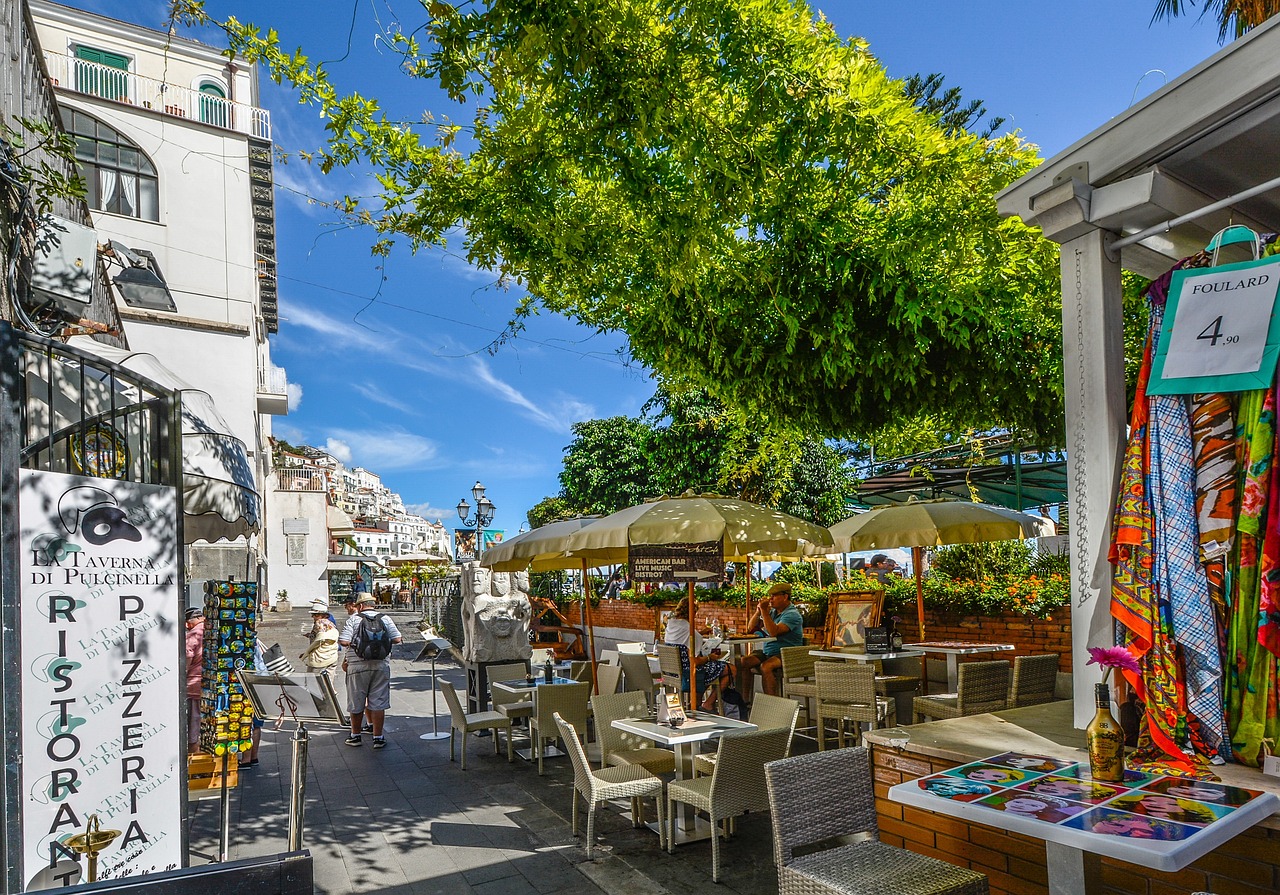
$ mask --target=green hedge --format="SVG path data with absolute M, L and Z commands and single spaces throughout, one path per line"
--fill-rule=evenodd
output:
M 1007 613 L 1047 619 L 1055 609 L 1068 604 L 1070 591 L 1069 578 L 1060 571 L 1037 571 L 955 579 L 935 571 L 923 581 L 926 609 L 970 615 L 993 615 Z M 833 592 L 875 589 L 881 585 L 859 572 L 854 572 L 842 583 L 829 585 L 821 589 L 807 584 L 793 583 L 793 600 L 801 610 L 807 627 L 821 626 L 825 617 L 828 595 Z M 915 616 L 916 586 L 913 578 L 891 578 L 885 585 L 884 615 Z M 721 603 L 736 607 L 747 606 L 745 585 L 697 589 L 699 603 Z M 652 607 L 675 603 L 683 594 L 678 590 L 660 590 L 647 594 L 625 589 L 620 595 L 622 599 Z M 752 600 L 764 598 L 768 582 L 752 582 Z

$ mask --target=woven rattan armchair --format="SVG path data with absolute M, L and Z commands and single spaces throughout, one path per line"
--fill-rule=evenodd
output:
M 1038 705 L 1052 701 L 1054 697 L 1059 659 L 1058 653 L 1030 656 L 1021 656 L 1014 659 L 1012 674 L 1012 685 L 1008 702 L 1010 708 Z
M 450 741 L 450 761 L 454 760 L 455 736 L 461 732 L 461 770 L 466 771 L 466 744 L 467 734 L 477 730 L 492 729 L 495 755 L 499 752 L 498 731 L 505 729 L 507 733 L 507 756 L 509 762 L 513 760 L 511 736 L 510 737 L 511 719 L 499 712 L 490 711 L 465 714 L 453 685 L 446 681 L 440 681 L 439 685 L 449 709 L 451 718 Z
M 655 774 L 670 773 L 675 771 L 675 754 L 672 750 L 653 746 L 652 741 L 613 727 L 613 721 L 631 718 L 647 718 L 648 704 L 644 694 L 637 691 L 595 695 L 591 700 L 594 711 L 596 735 L 601 754 L 601 766 L 632 764 L 638 765 Z
M 519 718 L 528 718 L 532 712 L 532 698 L 530 693 L 511 693 L 491 686 L 499 682 L 525 679 L 529 669 L 523 662 L 488 666 L 485 670 L 490 687 L 490 702 L 494 710 L 501 712 L 513 721 Z
M 804 705 L 807 722 L 811 725 L 815 717 L 811 701 L 817 698 L 815 671 L 817 659 L 809 653 L 815 647 L 808 645 L 780 648 L 782 695 L 789 698 L 798 700 Z
M 784 729 L 788 731 L 787 745 L 785 754 L 789 756 L 800 707 L 795 700 L 764 694 L 758 694 L 752 707 L 751 721 L 759 729 Z M 715 764 L 716 754 L 694 755 L 693 770 L 695 776 L 713 774 Z
M 749 812 L 769 810 L 764 778 L 764 764 L 784 757 L 791 734 L 787 729 L 778 728 L 770 730 L 751 730 L 730 732 L 720 736 L 714 773 L 710 776 L 673 781 L 667 786 L 667 829 L 673 829 L 676 802 L 683 802 L 709 814 L 713 826 L 712 845 L 712 874 L 714 883 L 719 881 L 720 853 L 720 822 L 726 822 L 726 834 L 732 831 L 732 819 Z M 674 852 L 674 835 L 668 838 L 668 851 Z
M 573 727 L 556 713 L 553 719 L 569 753 L 574 769 L 574 788 L 572 812 L 572 829 L 576 837 L 578 829 L 578 795 L 582 796 L 588 807 L 585 853 L 590 859 L 594 842 L 595 808 L 600 802 L 623 798 L 631 798 L 633 822 L 637 828 L 643 824 L 642 797 L 653 796 L 657 805 L 659 829 L 659 848 L 664 842 L 667 835 L 662 813 L 663 781 L 638 765 L 622 765 L 594 770 L 590 767 L 583 747 Z
M 622 678 L 623 670 L 619 665 L 602 663 L 597 665 L 597 681 L 599 694 L 604 695 L 616 693 Z
M 654 676 L 649 664 L 647 656 L 643 653 L 619 652 L 619 663 L 624 673 L 624 688 L 629 691 L 642 691 L 652 696 L 654 689 Z
M 958 670 L 958 688 L 955 694 L 916 697 L 913 701 L 913 709 L 916 723 L 921 723 L 923 717 L 942 719 L 962 717 L 1002 710 L 1007 707 L 1010 667 L 1006 660 L 961 663 Z
M 534 703 L 534 710 L 529 720 L 532 747 L 537 759 L 539 776 L 544 773 L 543 764 L 546 740 L 555 740 L 560 736 L 555 721 L 555 715 L 559 714 L 576 732 L 579 737 L 585 736 L 587 729 L 587 707 L 592 685 L 584 682 L 568 684 L 545 684 L 537 687 Z
M 896 707 L 892 700 L 877 696 L 875 685 L 875 670 L 872 665 L 843 662 L 824 662 L 816 665 L 818 746 L 820 751 L 826 749 L 826 729 L 828 721 L 834 721 L 837 727 L 839 748 L 845 748 L 846 722 L 852 722 L 859 726 L 868 722 L 874 729 L 882 723 L 892 727 L 896 722 Z
M 770 763 L 765 769 L 774 836 L 774 853 L 781 895 L 986 895 L 989 890 L 986 876 L 940 860 L 879 842 L 870 760 L 866 748 L 858 747 L 793 757 Z M 797 856 L 796 852 L 841 837 L 867 833 L 871 838 Z
M 682 660 L 681 650 L 677 645 L 658 643 L 655 648 L 658 658 L 659 672 L 662 685 L 672 691 L 683 692 L 685 686 L 684 682 L 688 667 L 687 657 Z

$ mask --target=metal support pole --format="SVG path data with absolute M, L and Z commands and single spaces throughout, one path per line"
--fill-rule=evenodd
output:
M 220 810 L 219 850 L 218 855 L 219 862 L 226 862 L 229 858 L 229 836 L 230 822 L 229 799 L 229 753 L 224 750 L 220 769 L 221 781 L 219 798 Z
M 288 839 L 288 851 L 293 852 L 301 850 L 305 815 L 305 795 L 309 736 L 304 724 L 300 722 L 293 738 L 292 761 L 292 775 L 290 801 Z
M 432 701 L 433 717 L 433 729 L 431 733 L 425 733 L 419 736 L 421 740 L 436 740 L 448 737 L 452 734 L 438 731 L 437 687 L 436 666 L 438 651 L 431 656 Z

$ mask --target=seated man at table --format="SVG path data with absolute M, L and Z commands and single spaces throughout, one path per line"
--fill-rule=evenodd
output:
M 738 665 L 739 689 L 745 696 L 755 692 L 751 675 L 754 672 L 761 674 L 763 691 L 769 695 L 780 695 L 777 674 L 781 667 L 780 650 L 785 647 L 803 645 L 803 621 L 800 613 L 791 602 L 791 583 L 779 582 L 770 587 L 767 598 L 760 601 L 747 623 L 747 631 L 759 631 L 764 635 L 776 638 L 744 657 Z

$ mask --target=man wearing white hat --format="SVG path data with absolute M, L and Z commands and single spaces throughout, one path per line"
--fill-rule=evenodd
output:
M 363 717 L 367 715 L 372 729 L 374 750 L 385 748 L 383 724 L 390 701 L 390 647 L 401 642 L 402 638 L 393 621 L 387 616 L 376 611 L 376 600 L 368 592 L 358 594 L 358 611 L 348 619 L 338 641 L 344 647 L 348 647 L 346 685 L 352 733 L 344 742 L 349 746 L 360 747 Z
M 309 633 L 310 643 L 307 649 L 298 657 L 305 662 L 307 673 L 326 672 L 336 666 L 338 658 L 338 645 L 339 633 L 331 618 L 327 601 L 317 600 L 311 604 L 310 611 L 313 621 L 313 625 Z

